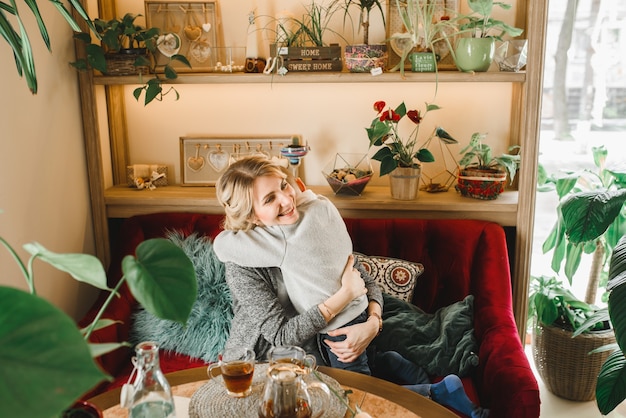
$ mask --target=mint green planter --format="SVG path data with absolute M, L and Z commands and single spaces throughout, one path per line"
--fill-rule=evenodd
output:
M 462 38 L 458 40 L 455 50 L 455 60 L 457 68 L 462 71 L 469 71 L 484 72 L 488 70 L 492 62 L 495 50 L 495 38 Z
M 436 72 L 436 62 L 435 55 L 431 52 L 416 52 L 410 54 L 409 57 L 411 64 L 411 70 L 414 72 Z

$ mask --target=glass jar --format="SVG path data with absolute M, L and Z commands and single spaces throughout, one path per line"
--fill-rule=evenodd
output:
M 170 386 L 160 368 L 157 343 L 152 342 L 141 342 L 136 347 L 136 355 L 132 360 L 134 367 L 128 382 L 122 389 L 121 405 L 129 409 L 129 418 L 175 418 L 174 402 Z

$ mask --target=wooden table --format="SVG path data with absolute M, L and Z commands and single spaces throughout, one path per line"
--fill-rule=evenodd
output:
M 320 366 L 318 370 L 338 381 L 344 389 L 351 389 L 352 393 L 349 396 L 351 407 L 357 403 L 361 405 L 362 410 L 377 418 L 453 418 L 457 417 L 454 413 L 440 405 L 424 397 L 395 384 L 372 377 L 339 369 Z M 190 398 L 197 389 L 207 382 L 206 367 L 200 367 L 166 374 L 166 378 L 171 385 L 174 396 Z M 88 400 L 104 411 L 104 418 L 124 418 L 128 416 L 127 410 L 119 406 L 120 388 L 115 388 Z

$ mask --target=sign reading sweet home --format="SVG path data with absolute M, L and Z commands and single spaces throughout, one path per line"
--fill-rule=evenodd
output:
M 276 158 L 287 167 L 289 161 L 281 155 L 280 149 L 295 143 L 301 143 L 300 135 L 283 135 L 281 136 L 249 137 L 180 137 L 180 149 L 181 185 L 186 186 L 214 186 L 217 180 L 224 170 L 233 162 L 243 157 L 256 154 L 264 155 L 269 158 Z

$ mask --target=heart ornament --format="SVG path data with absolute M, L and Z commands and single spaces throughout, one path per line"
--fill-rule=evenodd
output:
M 204 63 L 211 55 L 211 48 L 208 42 L 202 40 L 200 41 L 195 41 L 191 43 L 189 53 L 191 57 L 200 63 Z
M 202 24 L 202 30 L 206 33 L 207 33 L 211 30 L 212 26 L 211 23 L 206 23 Z
M 207 157 L 209 164 L 213 167 L 215 171 L 220 172 L 227 168 L 229 163 L 229 158 L 228 153 L 221 150 L 216 151 L 212 151 L 208 153 Z
M 202 29 L 198 26 L 193 26 L 189 25 L 184 28 L 184 33 L 186 37 L 189 41 L 197 41 L 202 35 Z
M 165 56 L 169 58 L 178 53 L 181 47 L 181 39 L 177 34 L 173 33 L 169 33 L 161 35 L 157 38 L 157 47 L 160 52 Z
M 187 165 L 192 171 L 197 172 L 201 170 L 203 168 L 204 164 L 204 158 L 200 157 L 199 155 L 199 151 L 200 145 L 196 143 L 196 151 L 195 156 L 187 158 Z

